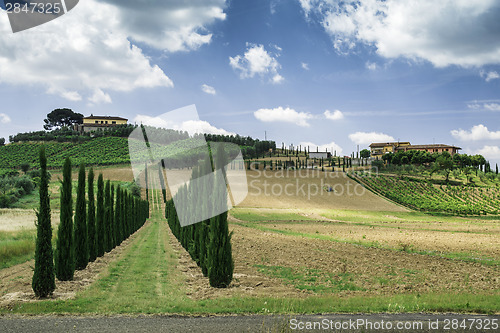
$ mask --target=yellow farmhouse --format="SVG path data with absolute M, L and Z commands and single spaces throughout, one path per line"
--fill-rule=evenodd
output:
M 91 115 L 91 116 L 83 118 L 83 122 L 82 126 L 84 132 L 87 132 L 101 130 L 105 130 L 115 126 L 122 125 L 126 125 L 128 120 L 128 119 L 120 117 L 108 116 L 97 116 Z

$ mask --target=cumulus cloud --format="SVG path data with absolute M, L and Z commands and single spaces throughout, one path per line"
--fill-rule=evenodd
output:
M 499 160 L 500 158 L 500 147 L 496 146 L 484 146 L 484 147 L 478 150 L 477 153 L 483 156 L 488 160 Z
M 209 122 L 200 120 L 193 120 L 183 121 L 179 123 L 172 122 L 165 119 L 161 117 L 153 117 L 145 115 L 138 115 L 134 118 L 134 122 L 139 123 L 160 128 L 171 129 L 188 132 L 191 135 L 199 133 L 211 134 L 228 135 L 235 135 L 235 133 L 213 126 Z
M 486 71 L 480 71 L 480 76 L 485 79 L 486 82 L 488 82 L 495 79 L 499 79 L 500 78 L 500 74 L 498 72 L 494 71 L 484 72 Z
M 34 29 L 27 30 L 13 35 L 10 28 L 7 15 L 0 15 L 0 83 L 36 86 L 42 87 L 47 93 L 54 94 L 71 101 L 78 101 L 86 99 L 92 104 L 111 102 L 110 91 L 128 92 L 139 88 L 172 87 L 174 82 L 156 65 L 152 64 L 150 60 L 134 42 L 140 42 L 155 48 L 170 52 L 179 51 L 188 51 L 210 42 L 211 36 L 203 27 L 215 21 L 224 19 L 225 0 L 212 0 L 191 4 L 181 1 L 171 1 L 167 3 L 158 0 L 145 2 L 126 0 L 88 0 L 80 2 L 76 8 L 66 15 Z
M 461 129 L 451 131 L 451 134 L 453 137 L 462 141 L 467 141 L 490 140 L 500 140 L 500 131 L 490 131 L 487 127 L 482 124 L 480 124 L 472 127 L 470 131 L 465 130 Z
M 280 107 L 269 109 L 262 108 L 254 112 L 254 116 L 259 120 L 265 122 L 286 122 L 293 123 L 299 126 L 305 127 L 309 127 L 311 125 L 307 122 L 314 117 L 312 114 L 304 112 L 298 112 L 293 109 L 288 107 L 284 108 L 280 106 Z
M 201 87 L 202 91 L 208 94 L 212 95 L 216 95 L 216 89 L 213 87 L 206 84 L 203 84 Z
M 0 113 L 0 123 L 5 124 L 7 124 L 11 122 L 11 118 L 6 114 L 4 113 Z
M 309 147 L 309 151 L 312 152 L 317 150 L 320 151 L 327 151 L 333 154 L 336 152 L 337 156 L 341 156 L 343 153 L 343 149 L 337 143 L 333 142 L 325 144 L 319 145 L 316 144 L 311 142 L 300 142 L 299 144 L 307 149 L 307 147 Z
M 427 0 L 363 0 L 347 1 L 321 0 L 299 0 L 307 19 L 317 19 L 332 39 L 334 47 L 339 53 L 349 53 L 355 51 L 357 45 L 366 45 L 373 48 L 378 55 L 388 58 L 402 57 L 413 60 L 426 60 L 438 67 L 453 65 L 468 67 L 500 63 L 500 45 L 498 41 L 500 30 L 498 19 L 500 12 L 500 3 L 496 1 L 473 0 L 465 1 L 445 0 L 441 1 Z
M 350 140 L 357 144 L 369 144 L 375 142 L 388 142 L 395 141 L 395 139 L 391 136 L 383 133 L 375 132 L 356 132 L 354 133 L 348 135 L 348 136 Z
M 100 89 L 96 89 L 94 92 L 94 93 L 89 99 L 89 100 L 91 103 L 92 104 L 111 103 L 112 101 L 110 95 L 104 92 Z
M 339 110 L 335 110 L 332 112 L 328 110 L 327 109 L 324 113 L 324 115 L 327 119 L 332 120 L 339 120 L 344 118 L 344 117 L 343 113 Z
M 240 78 L 244 79 L 247 78 L 253 78 L 256 74 L 263 78 L 269 78 L 270 83 L 277 84 L 281 83 L 284 79 L 277 71 L 282 67 L 277 60 L 280 54 L 266 51 L 263 45 L 247 43 L 247 51 L 242 55 L 238 55 L 234 57 L 229 57 L 229 63 L 232 68 L 240 73 Z M 272 47 L 279 52 L 282 49 L 277 46 Z
M 226 18 L 224 11 L 226 4 L 226 0 L 185 1 L 179 0 L 166 1 L 158 0 L 138 1 L 134 0 L 100 0 L 111 5 L 118 10 L 111 16 L 119 20 L 122 28 L 133 40 L 145 43 L 158 49 L 166 50 L 170 52 L 194 50 L 205 44 L 211 43 L 212 34 L 207 31 L 206 26 L 215 22 Z M 81 0 L 79 6 L 83 4 Z

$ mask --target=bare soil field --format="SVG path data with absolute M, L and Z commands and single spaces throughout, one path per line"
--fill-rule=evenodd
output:
M 499 270 L 495 267 L 490 267 L 475 263 L 470 263 L 429 256 L 376 248 L 369 248 L 324 240 L 285 235 L 262 231 L 232 224 L 231 228 L 234 233 L 232 239 L 235 262 L 252 267 L 258 272 L 266 272 L 271 276 L 280 276 L 283 284 L 295 286 L 297 295 L 321 293 L 333 293 L 339 296 L 358 295 L 371 295 L 407 293 L 448 292 L 471 291 L 471 290 L 496 292 L 500 286 Z
M 405 208 L 395 204 L 374 194 L 350 179 L 341 172 L 323 172 L 316 170 L 307 170 L 280 170 L 274 171 L 264 170 L 247 171 L 249 190 L 247 198 L 237 206 L 244 207 L 303 209 L 339 209 L 362 210 L 395 211 L 409 211 Z M 333 191 L 329 193 L 324 189 L 331 187 Z
M 446 252 L 460 252 L 484 255 L 495 258 L 500 260 L 500 245 L 498 241 L 500 237 L 500 223 L 496 221 L 486 221 L 482 224 L 464 219 L 463 223 L 423 222 L 411 222 L 400 219 L 394 219 L 389 216 L 383 221 L 377 221 L 371 222 L 368 218 L 366 222 L 350 222 L 328 219 L 319 213 L 305 213 L 300 210 L 248 209 L 242 211 L 255 212 L 263 212 L 269 214 L 277 211 L 282 215 L 284 211 L 313 218 L 320 218 L 315 221 L 259 221 L 259 225 L 269 228 L 312 234 L 327 235 L 337 240 L 356 241 L 367 243 L 377 243 L 391 248 L 400 249 L 406 248 L 416 250 Z M 361 211 L 358 216 L 364 216 Z

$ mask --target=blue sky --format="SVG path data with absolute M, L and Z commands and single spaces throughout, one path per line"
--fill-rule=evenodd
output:
M 145 4 L 130 0 L 86 0 L 62 17 L 34 29 L 12 34 L 6 12 L 0 12 L 0 138 L 24 131 L 41 130 L 45 115 L 55 108 L 68 107 L 85 115 L 96 114 L 125 116 L 132 121 L 155 123 L 157 115 L 195 103 L 205 130 L 213 132 L 231 132 L 263 139 L 265 130 L 269 139 L 287 143 L 317 145 L 349 154 L 359 145 L 364 149 L 373 141 L 398 140 L 421 144 L 434 142 L 459 145 L 467 153 L 481 153 L 495 163 L 500 161 L 500 6 L 497 1 L 480 0 L 460 1 L 361 0 L 350 2 L 330 0 L 245 0 L 169 1 L 151 0 Z

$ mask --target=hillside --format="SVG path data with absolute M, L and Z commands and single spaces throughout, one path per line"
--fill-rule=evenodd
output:
M 74 166 L 82 162 L 88 165 L 113 165 L 126 163 L 130 163 L 129 146 L 128 138 L 114 137 L 102 137 L 79 143 L 50 141 L 52 142 L 30 142 L 14 143 L 0 147 L 0 169 L 17 169 L 23 164 L 29 164 L 32 168 L 38 166 L 39 149 L 41 145 L 45 144 L 49 168 L 61 168 L 66 157 L 70 157 Z M 173 156 L 186 149 L 192 148 L 197 144 L 192 142 L 188 139 L 175 142 L 166 146 L 151 143 L 152 150 L 156 151 L 155 158 L 159 156 Z M 145 150 L 140 153 L 146 153 Z
M 55 141 L 43 142 L 29 142 L 13 143 L 0 147 L 0 169 L 19 169 L 22 164 L 29 164 L 31 168 L 38 167 L 39 150 L 42 144 L 46 146 L 48 168 L 61 168 L 66 157 L 70 157 L 74 166 L 82 162 L 87 165 L 102 166 L 130 163 L 129 142 L 138 143 L 131 146 L 135 156 L 135 162 L 142 162 L 151 159 L 157 160 L 168 157 L 170 165 L 176 167 L 183 167 L 185 162 L 190 163 L 203 157 L 207 150 L 201 147 L 198 139 L 190 138 L 173 142 L 167 145 L 150 142 L 151 150 L 146 150 L 145 143 L 120 137 L 101 137 L 82 142 L 59 142 Z M 234 154 L 233 146 L 227 146 L 226 150 L 229 155 Z
M 405 206 L 413 209 L 430 212 L 441 212 L 456 215 L 466 215 L 499 214 L 500 200 L 500 190 L 496 187 L 479 187 L 467 185 L 435 185 L 423 179 L 410 177 L 400 177 L 384 175 L 360 174 L 351 175 L 359 182 L 378 194 Z

